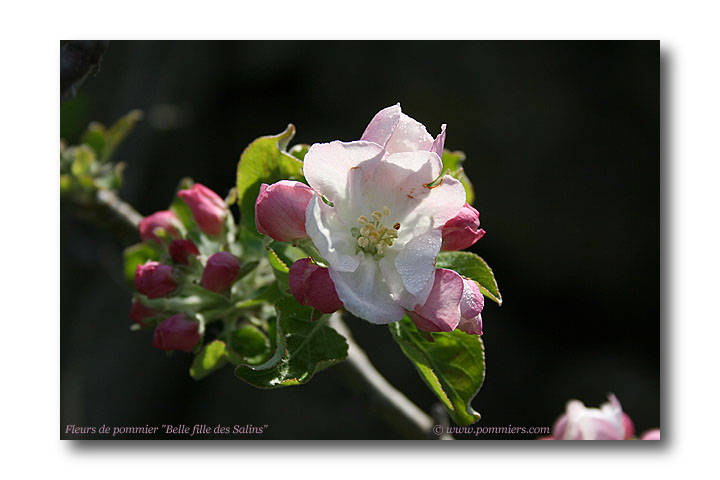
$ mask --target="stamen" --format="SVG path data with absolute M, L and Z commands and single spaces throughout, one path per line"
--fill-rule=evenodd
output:
M 389 208 L 390 207 L 384 206 L 383 209 L 383 213 L 385 216 L 389 216 L 391 212 Z
M 377 211 L 373 211 L 372 214 L 371 214 L 374 219 L 379 222 L 382 218 L 383 214 L 381 212 Z
M 362 248 L 364 248 L 368 246 L 369 242 L 367 238 L 363 237 L 359 237 L 357 240 L 358 246 Z
M 398 230 L 399 230 L 400 226 L 401 226 L 399 222 L 393 225 L 393 229 Z
M 368 218 L 363 215 L 362 214 L 359 218 L 358 216 L 357 222 L 363 225 L 368 223 Z

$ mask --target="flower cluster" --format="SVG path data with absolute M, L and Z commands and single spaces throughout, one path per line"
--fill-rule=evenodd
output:
M 196 183 L 189 188 L 180 190 L 177 195 L 192 212 L 195 242 L 176 213 L 171 210 L 160 211 L 146 217 L 139 223 L 138 230 L 141 240 L 158 252 L 157 259 L 150 259 L 137 265 L 134 277 L 134 285 L 137 292 L 130 309 L 130 318 L 141 327 L 155 326 L 152 345 L 163 350 L 178 350 L 190 352 L 196 348 L 204 333 L 204 325 L 199 311 L 222 302 L 237 279 L 241 266 L 239 259 L 228 251 L 218 251 L 208 255 L 202 255 L 196 242 L 201 241 L 209 245 L 224 232 L 229 211 L 223 199 L 207 187 Z
M 436 268 L 436 260 L 441 250 L 450 251 L 468 248 L 486 233 L 479 226 L 479 212 L 466 203 L 466 193 L 461 181 L 444 173 L 442 159 L 446 134 L 446 125 L 434 139 L 422 124 L 403 113 L 398 104 L 382 110 L 372 119 L 359 140 L 350 142 L 336 141 L 311 145 L 305 156 L 303 171 L 308 184 L 285 180 L 269 185 L 263 184 L 255 205 L 256 230 L 278 241 L 312 246 L 313 256 L 292 264 L 289 282 L 291 292 L 300 303 L 328 313 L 343 307 L 354 315 L 376 324 L 387 324 L 399 321 L 407 314 L 419 329 L 430 332 L 452 331 L 457 328 L 469 334 L 482 335 L 482 312 L 484 299 L 476 283 L 449 269 Z
M 623 412 L 622 407 L 616 396 L 611 393 L 608 397 L 609 401 L 598 408 L 588 408 L 580 400 L 570 400 L 567 404 L 565 413 L 557 419 L 553 427 L 552 436 L 540 438 L 544 440 L 628 440 L 635 439 L 635 430 L 633 422 L 627 414 Z M 645 432 L 640 436 L 640 440 L 660 440 L 660 429 L 653 429 Z

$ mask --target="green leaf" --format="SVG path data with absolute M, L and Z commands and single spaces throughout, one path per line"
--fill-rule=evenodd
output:
M 129 246 L 124 251 L 125 264 L 124 269 L 126 279 L 132 286 L 135 272 L 138 264 L 143 264 L 148 260 L 159 260 L 162 254 L 161 247 L 153 243 L 147 242 L 148 243 L 143 242 Z
M 297 144 L 290 148 L 289 153 L 301 161 L 304 161 L 305 156 L 309 149 L 309 145 L 305 144 Z
M 180 190 L 188 189 L 191 188 L 194 183 L 192 179 L 188 177 L 185 177 L 180 180 L 176 189 L 176 194 L 174 195 L 169 209 L 179 218 L 184 227 L 188 230 L 193 228 L 197 228 L 192 212 L 189 207 L 177 194 Z
M 241 213 L 241 221 L 251 232 L 256 232 L 254 213 L 255 202 L 262 183 L 271 184 L 284 179 L 304 181 L 302 170 L 302 162 L 286 152 L 286 148 L 295 133 L 295 128 L 291 123 L 285 131 L 278 135 L 261 137 L 252 142 L 242 153 L 237 169 L 237 197 Z
M 267 257 L 271 266 L 279 288 L 285 295 L 289 293 L 289 265 L 281 259 L 277 252 L 272 247 L 267 247 L 266 252 Z
M 309 381 L 315 373 L 347 358 L 347 344 L 344 338 L 325 323 L 328 316 L 323 316 L 319 321 L 311 321 L 313 309 L 299 305 L 292 297 L 281 297 L 275 305 L 277 316 L 275 324 L 275 352 L 269 360 L 259 366 L 241 365 L 235 369 L 236 376 L 258 388 L 275 388 L 303 384 Z
M 288 243 L 278 242 L 273 242 L 266 248 L 267 252 L 267 256 L 278 284 L 278 287 L 284 294 L 289 295 L 289 269 L 295 261 L 301 258 L 305 258 L 309 255 L 299 248 L 295 247 Z
M 500 305 L 502 304 L 502 297 L 500 293 L 492 270 L 482 258 L 472 252 L 462 251 L 457 252 L 440 252 L 437 258 L 436 265 L 437 268 L 444 268 L 452 270 L 463 276 L 475 281 L 478 285 L 482 293 Z
M 211 373 L 227 364 L 229 360 L 225 343 L 219 340 L 214 340 L 203 347 L 199 353 L 195 357 L 190 368 L 190 374 L 193 379 L 199 380 L 207 376 Z
M 470 404 L 479 391 L 484 381 L 485 371 L 484 349 L 481 337 L 474 335 L 469 335 L 459 330 L 431 334 L 433 342 L 426 340 L 418 331 L 407 315 L 401 321 L 388 325 L 393 337 L 428 386 L 439 399 L 455 422 L 462 426 L 470 425 L 480 419 L 480 414 L 475 411 Z
M 107 129 L 101 124 L 97 122 L 91 123 L 86 131 L 83 135 L 81 142 L 89 146 L 95 151 L 100 162 L 103 163 L 107 162 L 116 148 L 130 132 L 134 126 L 142 117 L 142 112 L 139 110 L 133 110 L 119 119 L 111 128 Z
M 442 158 L 444 172 L 445 171 L 456 179 L 460 180 L 464 187 L 466 192 L 466 201 L 468 204 L 472 204 L 474 200 L 474 189 L 469 178 L 465 173 L 462 164 L 466 158 L 465 154 L 460 151 L 454 151 L 444 150 Z
M 246 363 L 252 365 L 257 365 L 266 360 L 270 352 L 270 343 L 264 333 L 259 329 L 252 325 L 244 325 L 230 334 L 229 343 L 233 351 L 240 357 L 236 363 Z
M 72 163 L 71 170 L 72 174 L 78 177 L 84 175 L 91 174 L 96 162 L 96 157 L 94 151 L 86 145 L 82 145 L 71 149 L 74 155 L 74 159 Z

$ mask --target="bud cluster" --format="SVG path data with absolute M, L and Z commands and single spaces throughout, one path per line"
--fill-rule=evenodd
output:
M 156 212 L 144 218 L 138 225 L 138 233 L 145 246 L 154 254 L 144 262 L 137 264 L 133 278 L 136 294 L 130 310 L 130 319 L 137 324 L 137 328 L 155 328 L 152 343 L 154 347 L 164 350 L 193 351 L 202 339 L 208 323 L 221 319 L 218 314 L 233 303 L 233 289 L 241 270 L 241 260 L 229 250 L 235 248 L 229 240 L 234 234 L 235 226 L 225 201 L 209 188 L 197 183 L 179 191 L 174 208 Z M 192 216 L 184 224 L 181 218 L 183 205 Z

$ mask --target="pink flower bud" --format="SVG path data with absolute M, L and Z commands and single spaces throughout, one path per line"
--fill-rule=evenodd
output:
M 188 256 L 192 255 L 199 256 L 199 251 L 196 245 L 192 241 L 184 239 L 174 239 L 169 246 L 169 253 L 175 262 L 185 265 L 189 265 Z
M 289 284 L 290 290 L 293 295 L 300 304 L 311 307 L 323 313 L 332 313 L 340 309 L 343 305 L 338 296 L 333 282 L 329 275 L 329 270 L 311 262 L 310 258 L 306 258 L 295 261 L 289 271 Z
M 461 319 L 457 328 L 471 335 L 482 335 L 482 319 L 481 315 L 484 305 L 484 297 L 480 291 L 476 282 L 468 279 L 463 278 L 464 289 L 460 303 Z
M 307 237 L 305 226 L 305 214 L 308 204 L 315 193 L 310 187 L 300 182 L 283 180 L 270 185 L 262 184 L 255 205 L 255 217 L 257 230 L 262 234 L 269 236 L 277 241 L 287 242 Z
M 136 323 L 142 327 L 146 326 L 145 321 L 147 319 L 157 315 L 161 312 L 151 309 L 147 307 L 138 300 L 134 300 L 132 304 L 129 314 L 129 318 Z
M 140 236 L 143 241 L 152 240 L 161 244 L 163 240 L 154 233 L 157 228 L 162 228 L 169 235 L 176 238 L 179 236 L 178 228 L 180 224 L 180 221 L 174 212 L 168 210 L 156 212 L 142 219 L 139 223 L 138 228 Z
M 180 313 L 172 316 L 168 318 L 157 326 L 153 335 L 152 346 L 166 351 L 173 350 L 180 350 L 186 352 L 191 352 L 201 337 L 198 323 L 190 319 L 184 314 Z
M 236 279 L 240 269 L 240 264 L 237 258 L 228 252 L 218 252 L 209 257 L 207 263 L 203 272 L 201 282 L 204 288 L 210 291 L 221 293 L 230 288 Z
M 432 290 L 424 304 L 416 307 L 413 311 L 408 311 L 408 314 L 418 329 L 429 332 L 448 332 L 454 330 L 458 325 L 461 319 L 460 303 L 463 295 L 464 285 L 462 277 L 454 271 L 446 269 L 436 269 Z
M 200 228 L 205 234 L 213 236 L 221 233 L 228 210 L 224 200 L 213 191 L 201 184 L 196 183 L 189 189 L 182 190 L 178 192 L 178 196 L 188 205 L 192 212 L 195 220 Z
M 479 228 L 479 212 L 469 204 L 465 203 L 459 213 L 453 218 L 446 222 L 442 229 L 442 245 L 441 250 L 446 251 L 454 251 L 466 249 L 472 245 L 485 235 L 485 231 Z
M 661 439 L 660 434 L 660 429 L 652 429 L 645 432 L 644 432 L 640 438 L 640 440 L 659 440 Z
M 155 261 L 148 261 L 144 264 L 140 264 L 137 266 L 134 278 L 134 283 L 138 292 L 150 298 L 158 298 L 163 297 L 172 292 L 177 286 L 172 276 L 173 270 L 171 266 L 162 264 Z

